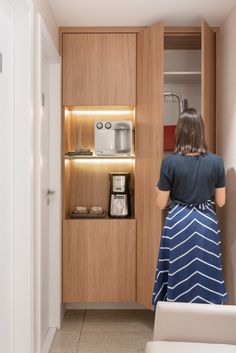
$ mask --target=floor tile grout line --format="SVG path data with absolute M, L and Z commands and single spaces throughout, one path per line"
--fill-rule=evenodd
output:
M 86 308 L 84 312 L 84 313 L 81 327 L 79 337 L 78 343 L 76 349 L 76 353 L 80 352 L 79 351 L 80 338 L 81 338 L 83 326 L 85 321 L 85 317 L 87 312 Z

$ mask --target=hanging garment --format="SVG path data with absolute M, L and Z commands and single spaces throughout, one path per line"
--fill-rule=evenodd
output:
M 195 205 L 185 205 L 175 202 L 170 207 L 163 230 L 161 240 L 153 293 L 152 303 L 155 307 L 158 301 L 183 302 L 221 304 L 229 299 L 225 290 L 222 268 L 220 230 L 216 214 L 212 205 L 211 200 L 207 202 Z

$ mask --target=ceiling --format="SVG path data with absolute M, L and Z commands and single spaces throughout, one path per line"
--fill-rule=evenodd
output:
M 49 0 L 56 19 L 59 26 L 147 26 L 155 23 L 160 20 L 164 20 L 166 24 L 173 25 L 199 25 L 202 17 L 211 25 L 220 25 L 236 4 L 236 0 L 145 0 Z

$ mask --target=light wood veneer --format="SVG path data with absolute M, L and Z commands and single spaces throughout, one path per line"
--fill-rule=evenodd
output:
M 206 136 L 206 140 L 210 151 L 215 153 L 215 144 L 216 130 L 215 126 L 216 114 L 216 41 L 215 34 L 211 27 L 210 28 L 204 20 L 202 23 L 202 60 L 201 64 L 202 70 L 201 95 L 202 116 L 204 120 L 205 126 Z
M 146 29 L 138 34 L 137 47 L 137 105 L 136 128 L 136 160 L 135 187 L 136 191 L 135 200 L 135 204 L 137 223 L 137 301 L 151 309 L 151 302 L 158 247 L 160 238 L 162 222 L 161 213 L 157 208 L 155 202 L 155 186 L 158 176 L 163 153 L 163 62 L 164 40 L 163 23 Z
M 66 220 L 63 224 L 63 302 L 135 302 L 136 298 L 135 282 L 136 276 L 136 222 L 133 218 L 128 220 Z
M 136 105 L 136 34 L 105 33 L 85 34 L 82 33 L 78 34 L 63 34 L 63 105 Z

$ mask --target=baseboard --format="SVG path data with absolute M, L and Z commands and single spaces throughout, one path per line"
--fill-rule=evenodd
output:
M 146 309 L 144 306 L 134 303 L 66 303 L 66 309 Z
M 57 328 L 49 328 L 46 336 L 43 343 L 42 348 L 42 353 L 49 353 L 50 348 L 56 332 L 57 330 Z

